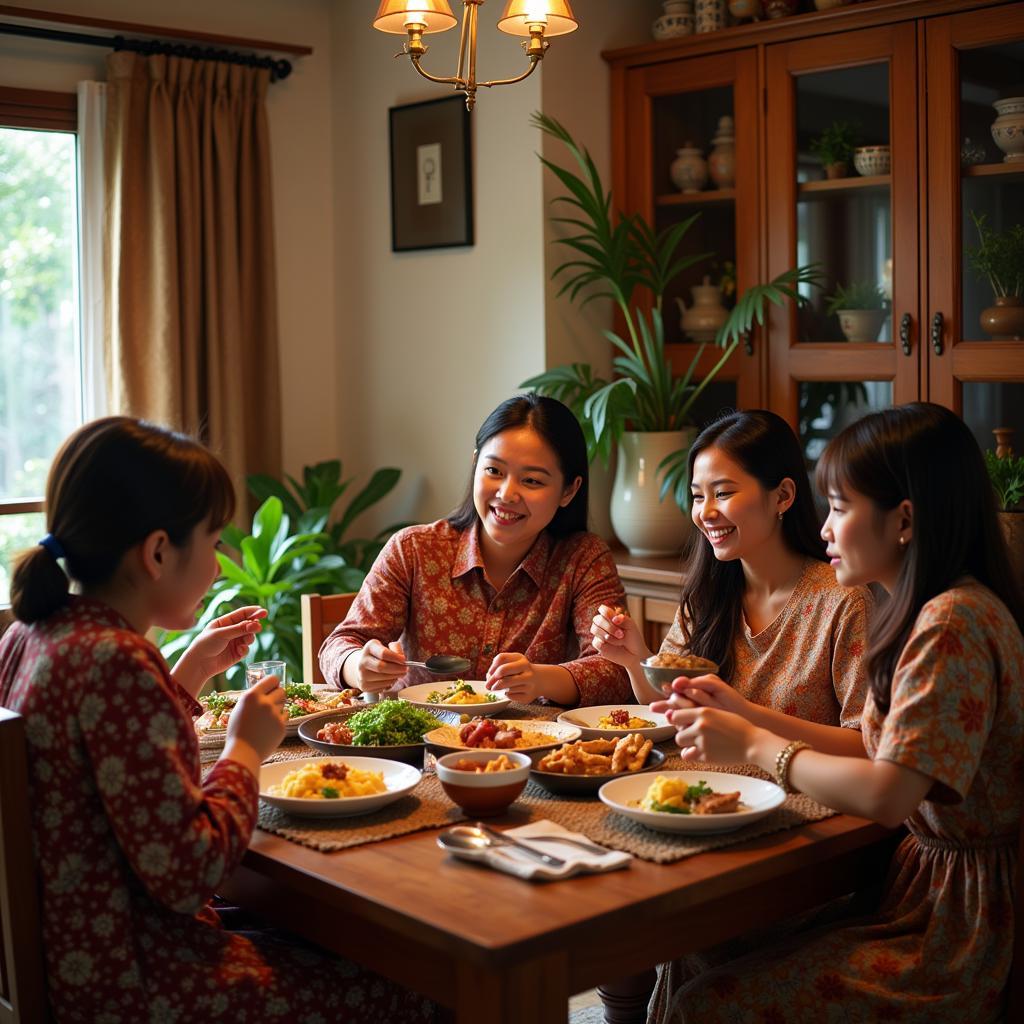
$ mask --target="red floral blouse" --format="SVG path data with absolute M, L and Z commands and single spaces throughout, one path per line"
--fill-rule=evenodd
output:
M 201 784 L 197 742 L 190 715 L 199 707 L 172 679 L 159 652 L 112 609 L 96 601 L 73 597 L 71 605 L 32 627 L 17 622 L 0 639 L 0 703 L 26 718 L 33 839 L 41 885 L 43 934 L 50 1005 L 58 1021 L 88 1024 L 224 1020 L 255 1023 L 269 1021 L 429 1020 L 431 1005 L 354 966 L 263 933 L 242 934 L 225 931 L 207 901 L 243 858 L 256 820 L 258 784 L 246 767 L 222 758 Z
M 472 661 L 471 677 L 482 680 L 497 653 L 519 652 L 536 664 L 559 664 L 570 672 L 578 688 L 582 706 L 633 702 L 626 671 L 599 656 L 592 645 L 591 624 L 600 604 L 625 605 L 624 593 L 610 549 L 598 536 L 585 532 L 558 539 L 543 531 L 521 564 L 498 592 L 485 578 L 477 525 L 461 532 L 443 520 L 405 529 L 391 537 L 366 578 L 347 617 L 324 642 L 320 652 L 320 665 L 328 682 L 339 686 L 344 660 L 373 638 L 387 643 L 400 639 L 407 658 L 420 661 L 433 654 L 459 655 Z M 404 686 L 440 679 L 421 669 L 410 669 L 398 684 Z

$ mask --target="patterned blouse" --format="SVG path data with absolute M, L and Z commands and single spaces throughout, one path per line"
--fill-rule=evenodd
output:
M 866 587 L 846 588 L 837 583 L 833 569 L 821 561 L 809 560 L 784 610 L 758 634 L 752 634 L 744 619 L 742 634 L 734 640 L 734 673 L 730 683 L 742 696 L 755 703 L 813 723 L 859 728 L 867 687 L 863 662 L 872 597 Z M 672 653 L 685 652 L 680 613 L 678 609 L 675 620 L 660 649 Z
M 1000 1019 L 1012 955 L 1018 831 L 1024 802 L 1021 785 L 1024 769 L 1024 638 L 1005 606 L 987 588 L 971 581 L 933 598 L 922 608 L 896 667 L 888 714 L 881 712 L 869 696 L 864 716 L 864 740 L 869 756 L 909 767 L 935 780 L 931 791 L 906 822 L 910 833 L 897 849 L 880 906 L 874 916 L 823 928 L 791 940 L 783 957 L 758 956 L 702 974 L 676 993 L 671 1020 L 700 1022 L 739 1021 L 899 1021 L 905 1024 L 984 1024 Z
M 26 718 L 33 839 L 40 880 L 48 996 L 57 1020 L 85 1024 L 137 1024 L 231 1019 L 255 1024 L 280 1019 L 295 1024 L 353 1020 L 349 1005 L 373 1011 L 358 1020 L 429 1020 L 430 1005 L 355 967 L 265 935 L 227 932 L 206 902 L 242 859 L 256 820 L 258 793 L 255 777 L 237 762 L 221 759 L 200 784 L 198 745 L 190 716 L 199 706 L 173 681 L 159 652 L 110 607 L 96 601 L 73 597 L 70 605 L 34 626 L 15 623 L 0 640 L 0 703 Z
M 405 528 L 389 540 L 366 578 L 346 618 L 324 642 L 319 657 L 325 680 L 339 686 L 344 660 L 373 638 L 388 643 L 400 639 L 407 658 L 420 661 L 436 653 L 462 656 L 471 660 L 470 678 L 482 680 L 495 656 L 502 652 L 520 652 L 535 664 L 560 664 L 571 673 L 579 691 L 581 705 L 632 702 L 626 671 L 600 657 L 592 646 L 591 623 L 601 603 L 625 605 L 624 593 L 610 549 L 598 536 L 584 532 L 557 539 L 542 531 L 524 559 L 498 592 L 486 579 L 478 535 L 479 523 L 461 533 L 443 519 L 432 524 Z M 396 685 L 405 686 L 441 679 L 421 669 L 410 669 Z

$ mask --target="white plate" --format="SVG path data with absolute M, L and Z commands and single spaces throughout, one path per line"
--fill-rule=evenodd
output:
M 432 703 L 425 700 L 430 692 L 451 688 L 455 681 L 449 680 L 444 682 L 420 684 L 404 688 L 398 694 L 399 699 L 405 700 L 416 707 L 433 713 L 444 710 L 467 714 L 471 716 L 492 716 L 509 707 L 511 700 L 506 696 L 505 691 L 487 691 L 485 683 L 481 681 L 465 680 L 476 693 L 493 693 L 498 699 L 478 704 L 462 704 Z
M 752 823 L 765 816 L 782 804 L 785 798 L 783 790 L 775 784 L 764 780 L 726 773 L 702 771 L 671 771 L 627 776 L 605 783 L 598 792 L 600 800 L 614 810 L 656 831 L 686 833 L 731 831 Z M 646 811 L 638 805 L 657 776 L 686 781 L 686 785 L 695 785 L 702 781 L 717 792 L 740 791 L 740 802 L 744 809 L 734 813 L 706 815 L 691 815 Z
M 546 741 L 532 746 L 512 748 L 517 752 L 522 753 L 549 749 L 580 738 L 580 728 L 555 721 L 522 719 L 520 720 L 503 720 L 502 724 L 520 729 L 524 732 L 544 733 L 550 738 Z M 454 729 L 457 733 L 460 726 L 449 726 L 426 733 L 423 738 L 427 745 L 447 750 L 494 749 L 492 748 L 472 748 L 461 743 L 439 739 L 439 733 L 442 737 L 448 729 Z
M 563 712 L 558 716 L 557 721 L 580 727 L 584 739 L 608 738 L 613 739 L 637 733 L 658 743 L 671 738 L 676 731 L 674 726 L 666 720 L 665 715 L 653 713 L 647 705 L 612 704 L 614 705 L 581 707 Z M 619 709 L 627 711 L 631 717 L 641 718 L 654 722 L 654 726 L 635 729 L 623 728 L 609 729 L 597 727 L 599 720 L 614 711 Z
M 370 813 L 398 800 L 415 788 L 422 776 L 421 772 L 407 764 L 379 758 L 363 757 L 315 757 L 296 759 L 261 766 L 259 778 L 260 799 L 290 814 L 315 817 L 354 816 Z M 268 795 L 267 790 L 271 786 L 280 784 L 288 773 L 300 767 L 308 761 L 318 764 L 331 763 L 346 764 L 353 768 L 383 773 L 386 792 L 367 796 L 330 799 L 309 799 Z

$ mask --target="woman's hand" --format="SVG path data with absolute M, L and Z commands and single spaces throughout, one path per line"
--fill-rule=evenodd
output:
M 749 762 L 758 736 L 765 731 L 754 726 L 738 715 L 712 708 L 671 708 L 669 702 L 657 702 L 664 705 L 664 710 L 668 718 L 676 728 L 675 742 L 682 750 L 681 756 L 685 759 L 728 763 Z
M 541 694 L 540 680 L 534 666 L 522 653 L 505 652 L 497 655 L 493 660 L 486 673 L 486 686 L 488 690 L 506 690 L 509 698 L 520 703 L 529 704 Z
M 600 605 L 598 614 L 593 617 L 591 632 L 594 638 L 594 647 L 603 658 L 627 668 L 640 662 L 650 656 L 650 652 L 637 625 L 622 608 Z
M 354 672 L 344 677 L 351 685 L 365 692 L 374 693 L 390 689 L 396 680 L 407 672 L 406 659 L 401 643 L 397 640 L 385 646 L 380 640 L 372 639 L 366 643 L 358 653 L 351 656 L 350 661 L 354 661 Z
M 223 672 L 246 656 L 255 635 L 262 629 L 261 620 L 267 617 L 267 611 L 259 606 L 245 606 L 212 620 L 194 639 L 175 665 L 172 676 L 186 691 L 195 696 L 211 677 Z
M 693 678 L 678 677 L 671 683 L 671 691 L 666 702 L 667 706 L 672 708 L 707 707 L 730 712 L 751 721 L 756 710 L 754 705 L 716 675 L 709 674 Z
M 256 755 L 256 767 L 277 748 L 284 736 L 286 718 L 284 690 L 276 676 L 268 676 L 261 679 L 241 695 L 228 720 L 227 738 L 224 756 L 228 756 L 229 747 L 247 746 Z

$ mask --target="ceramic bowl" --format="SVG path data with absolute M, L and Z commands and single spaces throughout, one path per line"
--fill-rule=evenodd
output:
M 445 755 L 437 759 L 436 768 L 437 776 L 446 795 L 470 817 L 483 817 L 501 814 L 520 794 L 525 786 L 532 764 L 531 757 L 512 751 L 489 750 L 467 750 Z M 517 766 L 512 769 L 492 772 L 460 770 L 453 766 L 464 760 L 484 763 L 498 759 L 502 754 Z
M 674 679 L 680 677 L 691 678 L 707 674 L 717 674 L 719 669 L 718 665 L 705 659 L 698 659 L 704 664 L 695 664 L 691 666 L 675 667 L 664 667 L 648 664 L 649 659 L 640 664 L 650 685 L 665 692 Z
M 890 174 L 891 168 L 891 151 L 889 145 L 860 146 L 854 149 L 853 163 L 858 173 L 862 176 L 873 176 Z

